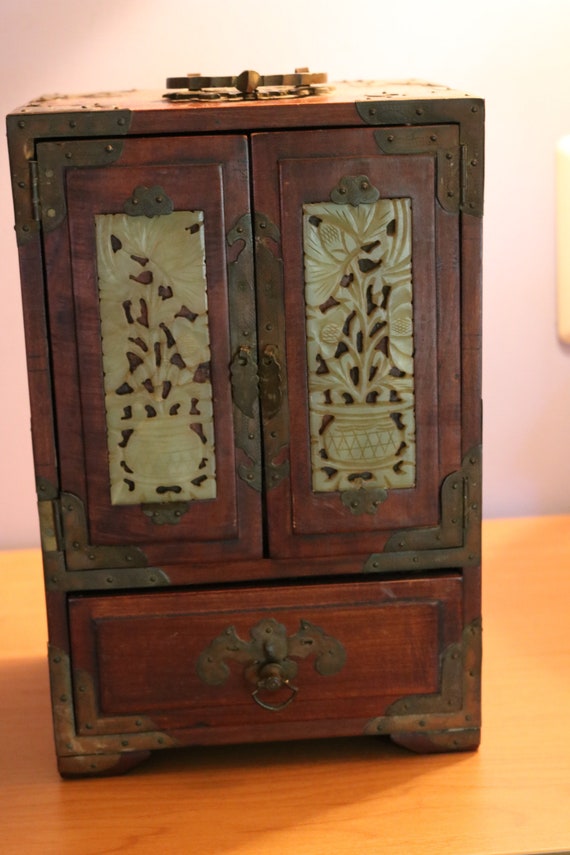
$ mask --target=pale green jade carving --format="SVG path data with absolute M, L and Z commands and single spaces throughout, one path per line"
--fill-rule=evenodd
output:
M 416 466 L 412 291 L 412 214 L 410 198 L 380 199 L 370 204 L 337 204 L 333 202 L 305 204 L 303 211 L 305 290 L 312 484 L 314 492 L 330 492 L 369 488 L 413 488 Z
M 111 502 L 116 505 L 211 499 L 216 497 L 215 453 L 203 219 L 203 211 L 185 211 L 162 216 L 133 218 L 125 214 L 108 214 L 95 216 L 101 329 Z

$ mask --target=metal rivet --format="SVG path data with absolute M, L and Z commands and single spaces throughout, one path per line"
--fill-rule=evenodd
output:
M 72 129 L 77 127 L 77 122 L 74 120 L 70 120 L 69 125 L 70 129 L 71 127 Z
M 22 129 L 26 127 L 26 125 L 25 121 L 21 120 L 19 120 L 18 122 L 18 126 L 21 130 Z
M 472 159 L 471 161 L 471 165 L 473 166 L 477 166 L 478 164 L 478 160 L 476 159 Z
M 270 323 L 267 323 L 265 329 L 268 331 L 272 331 L 273 327 L 274 326 Z
M 451 160 L 453 159 L 453 154 L 451 152 L 447 152 L 446 155 L 446 159 Z
M 127 123 L 126 122 L 125 118 L 122 117 L 118 119 L 118 124 L 119 126 L 123 126 Z
M 25 187 L 27 186 L 25 181 L 19 181 L 18 184 L 19 187 L 23 189 L 27 188 Z
M 478 112 L 478 108 L 477 106 L 472 106 L 471 111 L 471 112 L 475 113 Z
M 108 584 L 112 584 L 114 582 L 114 578 L 112 576 L 108 576 L 106 579 L 106 581 Z
M 24 224 L 22 227 L 22 229 L 25 233 L 26 232 L 30 231 L 30 227 L 28 224 Z
M 454 192 L 450 190 L 447 192 L 447 196 L 450 198 L 454 197 Z
M 73 155 L 71 151 L 70 153 L 69 151 L 65 153 L 66 160 L 67 159 L 72 159 Z
M 47 210 L 47 216 L 51 218 L 54 218 L 56 215 L 56 210 L 53 208 L 51 208 Z
M 376 115 L 376 111 L 377 112 L 375 107 L 370 107 L 368 111 L 368 113 L 371 117 L 372 116 Z
M 417 108 L 415 112 L 417 113 L 415 114 L 419 116 L 423 115 L 424 111 L 423 108 Z
M 109 153 L 112 152 L 113 152 L 114 148 L 111 144 L 109 144 L 105 146 L 105 151 Z
M 389 142 L 393 142 L 395 138 L 393 134 L 391 134 L 387 136 L 387 141 Z
M 60 701 L 66 703 L 68 699 L 67 695 L 63 694 L 60 697 Z
M 433 135 L 430 135 L 430 141 L 435 142 L 437 141 L 437 136 L 435 134 L 431 134 Z
M 265 229 L 267 227 L 267 223 L 263 221 L 259 223 L 259 225 L 261 229 Z

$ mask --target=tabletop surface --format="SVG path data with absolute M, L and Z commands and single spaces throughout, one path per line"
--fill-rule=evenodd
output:
M 298 855 L 393 855 L 516 855 L 570 850 L 570 516 L 485 521 L 483 529 L 483 738 L 479 752 L 418 756 L 376 737 L 175 750 L 155 753 L 150 760 L 123 777 L 64 781 L 57 774 L 52 741 L 46 657 L 46 627 L 39 551 L 31 550 L 0 553 L 2 596 L 0 600 L 0 805 L 1 851 L 7 855 L 87 855 L 143 853 L 230 855 L 277 852 Z

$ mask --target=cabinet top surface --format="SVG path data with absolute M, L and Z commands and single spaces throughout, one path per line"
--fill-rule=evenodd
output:
M 354 104 L 360 102 L 373 102 L 382 104 L 423 101 L 479 101 L 473 95 L 441 85 L 420 81 L 372 81 L 333 82 L 314 89 L 316 93 L 300 97 L 289 94 L 279 97 L 272 97 L 271 93 L 261 93 L 259 97 L 243 97 L 235 90 L 228 99 L 226 91 L 219 90 L 214 96 L 205 97 L 183 90 L 178 90 L 182 97 L 172 100 L 173 90 L 137 90 L 72 94 L 57 94 L 43 95 L 12 111 L 9 116 L 20 117 L 25 114 L 36 116 L 82 112 L 101 112 L 121 110 L 138 113 L 173 113 L 178 115 L 198 112 L 203 115 L 205 111 L 227 116 L 235 112 L 263 124 L 262 113 L 275 113 L 277 106 L 280 113 L 292 108 L 305 110 L 310 106 L 340 113 L 346 107 L 354 108 Z M 216 91 L 210 88 L 209 93 Z

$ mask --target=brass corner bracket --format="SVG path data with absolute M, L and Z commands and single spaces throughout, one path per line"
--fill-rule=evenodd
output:
M 481 449 L 478 445 L 469 451 L 464 458 L 461 469 L 448 475 L 442 483 L 440 499 L 441 513 L 439 526 L 403 530 L 392 535 L 386 544 L 383 552 L 371 554 L 363 566 L 363 572 L 374 573 L 442 569 L 456 567 L 475 566 L 480 563 L 481 489 L 482 468 Z
M 442 656 L 440 690 L 438 694 L 415 695 L 406 696 L 392 703 L 383 714 L 369 721 L 364 732 L 369 735 L 396 735 L 451 732 L 448 748 L 467 748 L 460 739 L 455 747 L 452 740 L 454 732 L 471 731 L 480 728 L 480 677 L 482 654 L 482 633 L 481 620 L 477 619 L 464 628 L 461 639 L 447 648 Z
M 414 154 L 432 154 L 437 158 L 438 180 L 438 198 L 444 209 L 476 216 L 483 216 L 484 172 L 484 102 L 480 99 L 467 97 L 437 99 L 377 101 L 373 99 L 356 102 L 356 109 L 362 121 L 371 126 L 385 127 L 375 135 L 379 148 L 387 153 Z

